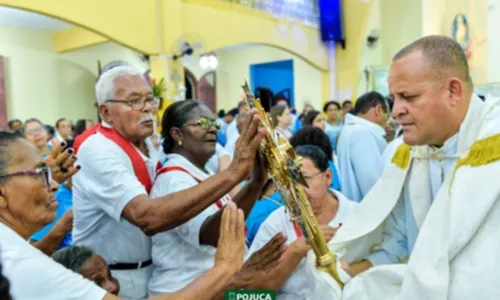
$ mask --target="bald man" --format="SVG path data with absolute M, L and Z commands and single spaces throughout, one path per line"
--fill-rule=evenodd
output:
M 474 94 L 467 59 L 460 45 L 450 38 L 441 36 L 427 36 L 412 43 L 397 53 L 392 62 L 388 78 L 390 95 L 394 101 L 393 115 L 402 127 L 404 143 L 400 146 L 380 179 L 362 201 L 357 213 L 345 222 L 329 246 L 343 256 L 343 268 L 339 269 L 346 284 L 342 299 L 370 300 L 417 299 L 497 299 L 500 294 L 500 263 L 496 258 L 500 250 L 496 231 L 500 226 L 500 186 L 498 179 L 500 172 L 500 102 L 496 99 L 481 100 Z M 340 290 L 336 287 L 332 291 L 338 294 Z

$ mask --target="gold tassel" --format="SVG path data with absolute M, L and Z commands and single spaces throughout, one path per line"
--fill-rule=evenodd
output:
M 448 192 L 451 196 L 451 190 L 457 172 L 460 167 L 464 166 L 468 166 L 475 167 L 485 165 L 491 163 L 495 161 L 500 160 L 500 134 L 497 134 L 478 141 L 473 144 L 467 156 L 459 160 L 458 161 L 454 170 L 453 176 L 448 189 Z
M 394 155 L 391 161 L 392 163 L 396 165 L 402 169 L 406 169 L 408 166 L 410 160 L 411 148 L 410 146 L 404 143 L 399 146 Z
M 472 145 L 471 149 L 466 157 L 459 160 L 456 166 L 456 170 L 463 166 L 470 166 L 475 167 L 485 165 L 491 163 L 495 161 L 500 160 L 500 134 L 497 134 L 481 140 L 476 142 Z

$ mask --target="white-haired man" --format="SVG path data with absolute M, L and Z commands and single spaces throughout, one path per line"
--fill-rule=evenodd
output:
M 345 286 L 342 299 L 371 300 L 386 300 L 497 299 L 500 292 L 497 256 L 500 249 L 497 234 L 500 223 L 500 186 L 497 181 L 500 169 L 500 100 L 490 98 L 484 103 L 475 95 L 466 57 L 460 45 L 450 38 L 442 36 L 426 36 L 404 47 L 393 59 L 388 78 L 390 95 L 394 99 L 393 116 L 402 126 L 404 143 L 398 149 L 380 179 L 362 201 L 356 214 L 344 222 L 330 246 L 348 261 L 342 266 L 353 279 Z
M 78 150 L 78 160 L 81 170 L 74 179 L 73 194 L 74 223 L 73 236 L 74 244 L 89 246 L 102 256 L 109 265 L 114 277 L 118 279 L 121 285 L 120 296 L 129 299 L 143 299 L 147 297 L 147 285 L 152 271 L 151 260 L 151 243 L 148 235 L 171 229 L 187 221 L 201 212 L 231 190 L 238 183 L 249 176 L 254 169 L 255 155 L 262 136 L 258 130 L 259 118 L 254 114 L 246 126 L 237 146 L 236 156 L 233 163 L 226 169 L 193 188 L 151 200 L 148 196 L 158 163 L 150 158 L 154 149 L 146 143 L 146 139 L 153 134 L 153 117 L 158 105 L 141 73 L 128 66 L 118 66 L 103 73 L 96 84 L 96 94 L 103 123 L 93 129 L 94 134 L 87 133 Z M 219 228 L 216 226 L 207 226 L 207 228 Z

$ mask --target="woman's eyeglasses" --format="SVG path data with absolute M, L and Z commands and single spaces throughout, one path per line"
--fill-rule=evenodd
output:
M 42 174 L 44 179 L 44 184 L 50 187 L 50 183 L 52 178 L 50 168 L 46 165 L 42 165 L 42 166 L 33 170 L 27 170 L 10 173 L 2 175 L 0 175 L 0 179 L 2 179 L 15 176 L 38 176 Z
M 217 130 L 220 130 L 220 125 L 218 124 L 216 120 L 212 120 L 205 118 L 200 118 L 196 123 L 190 124 L 185 124 L 185 126 L 195 126 L 200 127 L 205 130 L 209 130 L 212 126 L 213 127 Z

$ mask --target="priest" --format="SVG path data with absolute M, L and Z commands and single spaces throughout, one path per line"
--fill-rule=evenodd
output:
M 500 262 L 497 258 L 500 250 L 496 230 L 500 225 L 500 186 L 498 182 L 500 168 L 500 100 L 488 99 L 483 103 L 474 93 L 466 56 L 458 43 L 445 36 L 426 36 L 401 49 L 393 59 L 388 78 L 390 96 L 394 99 L 393 116 L 402 126 L 404 143 L 400 146 L 380 179 L 362 201 L 357 213 L 348 218 L 330 243 L 330 248 L 342 259 L 337 263 L 342 281 L 347 284 L 342 292 L 336 283 L 319 270 L 315 272 L 316 278 L 331 287 L 325 290 L 324 299 L 384 300 L 496 299 L 500 294 Z M 314 255 L 309 252 L 308 263 L 314 264 Z

